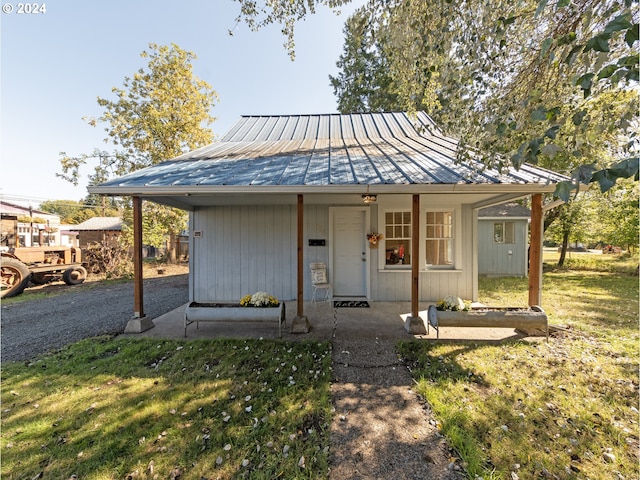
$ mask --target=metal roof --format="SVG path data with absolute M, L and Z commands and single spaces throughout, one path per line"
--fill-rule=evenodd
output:
M 165 194 L 214 193 L 218 192 L 295 191 L 302 193 L 320 187 L 430 185 L 548 185 L 568 179 L 551 171 L 527 165 L 518 170 L 510 168 L 502 172 L 488 168 L 480 162 L 458 163 L 456 156 L 458 141 L 442 133 L 428 115 L 419 112 L 415 118 L 405 113 L 372 113 L 368 114 L 334 114 L 271 116 L 244 116 L 217 142 L 175 158 L 90 188 L 90 192 L 114 195 L 147 194 L 162 190 Z
M 77 225 L 73 225 L 73 228 L 78 231 L 121 231 L 122 227 L 122 220 L 118 217 L 93 217 Z
M 506 204 L 496 205 L 489 207 L 483 208 L 478 211 L 478 216 L 481 218 L 488 218 L 492 219 L 497 218 L 522 218 L 529 219 L 531 214 L 528 208 L 515 203 L 508 203 Z

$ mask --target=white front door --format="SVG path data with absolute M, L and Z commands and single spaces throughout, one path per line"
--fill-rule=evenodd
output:
M 366 223 L 368 212 L 366 208 L 353 207 L 331 209 L 333 213 L 332 227 L 333 235 L 332 250 L 333 270 L 332 279 L 334 296 L 366 297 L 367 293 L 367 256 Z

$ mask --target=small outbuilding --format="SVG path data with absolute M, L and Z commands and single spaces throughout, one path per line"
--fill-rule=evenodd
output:
M 122 220 L 118 217 L 93 217 L 83 222 L 74 226 L 74 230 L 78 232 L 78 243 L 81 248 L 85 248 L 90 245 L 97 243 L 106 246 L 112 246 L 117 243 L 122 231 Z
M 515 203 L 509 203 L 480 209 L 478 215 L 478 273 L 482 275 L 499 277 L 504 276 L 514 276 L 523 277 L 528 275 L 528 256 L 530 209 Z

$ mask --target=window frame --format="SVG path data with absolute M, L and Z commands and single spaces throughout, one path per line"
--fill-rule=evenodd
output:
M 409 257 L 412 261 L 411 257 L 412 233 L 413 229 L 411 209 L 409 208 L 396 207 L 398 208 L 387 208 L 382 211 L 381 217 L 385 234 L 383 240 L 384 244 L 384 248 L 380 255 L 382 260 L 381 270 L 406 270 L 411 268 L 411 262 L 407 263 L 387 264 L 387 242 L 396 240 L 406 242 L 407 246 L 405 249 L 405 258 Z M 390 213 L 394 215 L 398 213 L 403 215 L 403 221 L 400 223 L 392 223 L 392 227 L 405 227 L 407 224 L 409 228 L 409 236 L 395 237 L 396 236 L 390 237 L 387 234 L 387 228 L 388 226 L 386 216 Z M 408 215 L 408 224 L 404 222 L 404 216 Z
M 493 221 L 493 243 L 500 245 L 516 245 L 516 222 L 507 220 L 505 221 Z M 496 240 L 496 226 L 502 225 L 502 241 Z M 507 233 L 507 225 L 510 225 L 511 235 L 511 241 L 507 241 L 509 236 Z
M 441 208 L 429 208 L 421 212 L 421 216 L 424 220 L 421 231 L 421 240 L 423 264 L 425 269 L 430 270 L 455 270 L 457 259 L 457 243 L 458 239 L 456 235 L 457 229 L 457 207 L 443 207 Z M 427 253 L 428 248 L 427 245 L 430 240 L 445 240 L 449 242 L 450 250 L 450 262 L 445 264 L 431 264 L 427 263 L 428 254 Z M 446 224 L 429 223 L 427 218 L 430 213 L 446 213 L 450 215 L 450 223 L 448 224 L 451 233 L 449 237 L 428 237 L 428 232 L 429 226 L 440 225 L 448 225 Z

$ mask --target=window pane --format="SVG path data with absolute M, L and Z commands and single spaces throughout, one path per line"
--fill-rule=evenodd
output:
M 450 266 L 453 264 L 452 251 L 452 240 L 427 240 L 426 245 L 426 261 L 427 265 L 442 266 Z
M 411 212 L 401 211 L 385 212 L 385 258 L 385 265 L 410 265 L 411 238 Z
M 454 265 L 453 254 L 453 240 L 454 236 L 453 221 L 453 212 L 449 211 L 441 211 L 437 212 L 426 212 L 426 264 L 432 266 L 446 266 L 450 267 Z
M 494 242 L 499 243 L 503 243 L 504 241 L 504 233 L 503 224 L 501 223 L 494 223 L 494 231 L 493 235 L 494 239 Z
M 504 241 L 505 243 L 514 244 L 515 242 L 515 223 L 513 222 L 505 222 L 504 227 Z
M 406 265 L 410 264 L 410 240 L 395 240 L 390 243 L 387 239 L 386 244 L 386 256 L 385 263 L 388 265 L 400 265 L 404 264 Z

